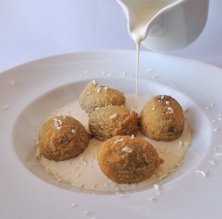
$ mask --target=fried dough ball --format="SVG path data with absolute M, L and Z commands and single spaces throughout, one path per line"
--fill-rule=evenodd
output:
M 77 120 L 69 116 L 56 116 L 49 119 L 44 123 L 40 129 L 38 136 L 38 144 L 39 150 L 41 155 L 50 160 L 60 161 L 65 160 L 76 157 L 83 152 L 88 145 L 89 141 L 89 136 L 86 130 L 82 124 Z
M 90 114 L 89 115 L 89 129 L 92 135 L 97 139 L 103 141 L 117 135 L 130 135 L 135 134 L 138 129 L 138 116 L 136 112 L 130 111 L 127 107 L 123 106 L 114 106 L 110 105 L 98 109 Z
M 170 96 L 164 95 L 160 95 L 151 99 L 145 106 L 142 111 L 140 115 L 140 120 L 139 118 L 140 124 L 141 132 L 146 136 L 152 139 L 160 141 L 169 141 L 174 140 L 181 136 L 184 128 L 184 116 L 182 108 L 176 100 Z
M 153 146 L 141 137 L 120 136 L 116 136 L 102 143 L 98 151 L 97 156 L 98 163 L 103 173 L 110 179 L 115 182 L 128 184 L 135 183 L 142 181 L 152 176 L 154 172 L 159 166 L 164 161 L 159 157 L 157 152 Z
M 119 106 L 125 104 L 125 98 L 124 94 L 120 91 L 119 90 L 103 86 L 100 85 L 94 81 L 92 81 L 87 84 L 85 88 L 82 92 L 79 98 L 79 102 L 81 107 L 84 111 L 88 113 L 92 112 L 97 108 L 109 105 L 115 105 Z

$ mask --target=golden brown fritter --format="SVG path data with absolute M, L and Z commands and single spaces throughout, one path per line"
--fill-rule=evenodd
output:
M 56 116 L 49 119 L 44 123 L 40 129 L 38 136 L 38 145 L 40 153 L 46 158 L 50 160 L 60 161 L 65 160 L 76 157 L 83 152 L 88 145 L 89 141 L 89 136 L 86 130 L 81 123 L 77 120 L 69 116 Z
M 140 126 L 142 134 L 152 139 L 162 141 L 169 141 L 174 140 L 181 136 L 184 128 L 184 116 L 182 108 L 176 100 L 170 96 L 164 95 L 160 95 L 151 99 L 145 106 L 142 111 L 140 115 Z
M 150 177 L 163 161 L 159 156 L 157 152 L 153 146 L 141 137 L 120 136 L 116 136 L 102 143 L 98 151 L 97 155 L 97 159 L 100 167 L 103 173 L 110 179 L 118 183 L 123 183 L 127 184 L 136 183 L 144 180 Z
M 127 107 L 123 106 L 115 106 L 109 105 L 111 106 L 107 106 L 100 108 L 89 115 L 89 129 L 91 134 L 96 138 L 102 141 L 106 140 L 114 136 L 119 135 L 130 135 L 135 134 L 138 129 L 138 116 L 136 112 L 130 111 Z
M 125 98 L 124 94 L 120 91 L 116 89 L 111 88 L 99 85 L 96 81 L 92 81 L 87 84 L 85 88 L 82 92 L 79 98 L 79 102 L 82 109 L 88 113 L 93 112 L 96 108 L 103 107 L 109 105 L 115 105 L 119 106 L 125 104 Z

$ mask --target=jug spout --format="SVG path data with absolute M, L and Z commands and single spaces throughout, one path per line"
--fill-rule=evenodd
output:
M 141 26 L 141 23 L 145 29 L 139 29 L 143 31 L 143 39 L 141 38 L 142 43 L 146 48 L 154 51 L 163 52 L 177 50 L 181 49 L 187 46 L 193 42 L 199 36 L 203 29 L 207 20 L 208 14 L 208 8 L 209 0 L 140 0 L 136 1 L 132 0 L 116 0 L 122 8 L 127 20 L 128 26 L 128 30 L 132 38 L 132 29 L 138 28 L 134 26 L 137 25 Z

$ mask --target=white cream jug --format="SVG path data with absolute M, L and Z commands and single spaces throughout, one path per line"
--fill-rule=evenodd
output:
M 184 48 L 190 44 L 199 36 L 203 29 L 205 25 L 207 19 L 208 13 L 208 6 L 209 0 L 117 0 L 123 10 L 127 20 L 128 30 L 135 43 L 142 43 L 146 48 L 151 50 L 160 52 L 178 50 Z

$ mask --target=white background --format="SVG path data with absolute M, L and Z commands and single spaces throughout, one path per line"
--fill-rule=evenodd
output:
M 125 18 L 120 7 L 115 0 L 4 0 L 0 0 L 0 72 L 25 62 L 47 56 L 69 52 L 111 49 L 134 49 L 134 45 L 127 31 Z M 209 0 L 210 4 L 208 21 L 204 30 L 200 37 L 190 46 L 180 51 L 175 52 L 172 54 L 204 61 L 217 66 L 222 67 L 222 0 Z

